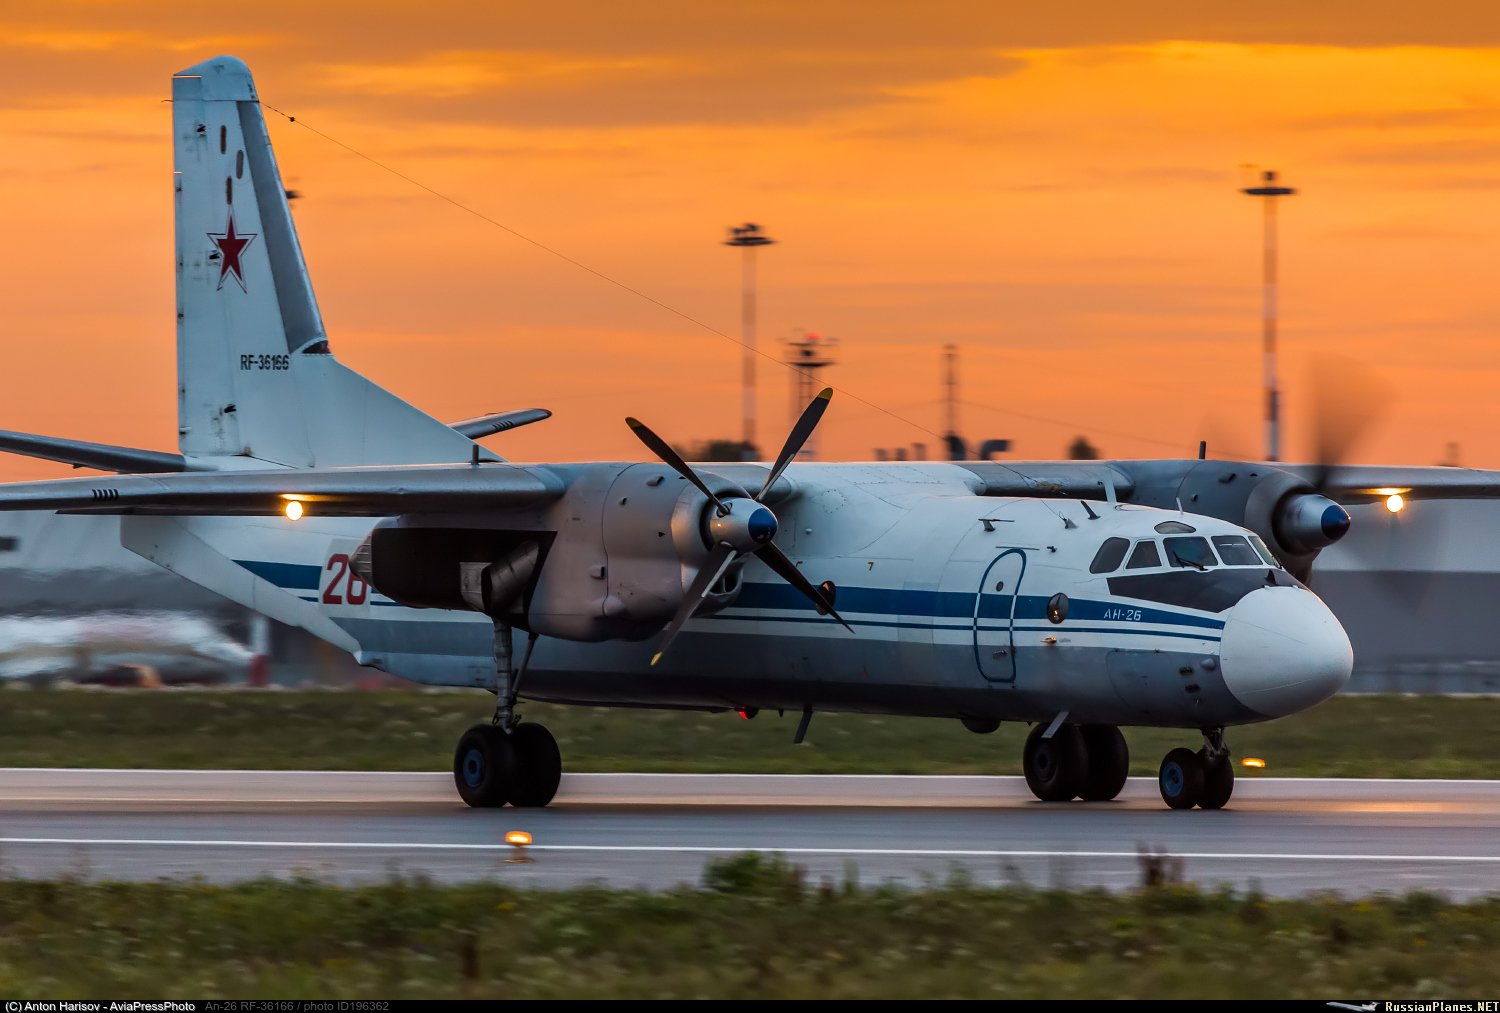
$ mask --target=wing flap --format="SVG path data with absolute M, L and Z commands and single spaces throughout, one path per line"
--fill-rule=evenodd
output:
M 562 480 L 548 470 L 488 462 L 475 465 L 422 465 L 141 475 L 0 485 L 0 511 L 47 509 L 61 512 L 129 515 L 264 516 L 281 515 L 290 499 L 302 502 L 307 513 L 328 516 L 371 516 L 525 507 L 549 502 L 563 492 Z

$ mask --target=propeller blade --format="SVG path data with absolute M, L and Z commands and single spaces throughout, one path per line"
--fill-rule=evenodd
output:
M 736 558 L 737 552 L 729 545 L 721 544 L 715 548 L 698 572 L 684 597 L 678 611 L 667 628 L 659 649 L 650 662 L 654 666 L 659 661 L 686 622 L 691 618 L 709 591 Z
M 853 629 L 838 613 L 821 589 L 811 583 L 787 556 L 773 543 L 768 543 L 756 551 L 755 555 L 770 568 L 800 592 L 820 610 L 829 614 L 853 634 Z
M 663 440 L 638 419 L 627 417 L 625 421 L 637 437 L 660 459 L 680 475 L 691 483 L 712 502 L 721 515 L 728 512 L 727 508 L 685 461 Z
M 792 428 L 761 489 L 752 497 L 758 502 L 762 501 L 776 481 L 801 449 L 816 427 L 827 408 L 833 393 L 832 388 L 824 388 L 809 404 Z
M 1318 466 L 1311 483 L 1319 491 L 1324 491 L 1335 476 L 1338 466 L 1347 463 L 1355 446 L 1391 399 L 1391 388 L 1375 371 L 1355 360 L 1328 355 L 1316 357 L 1310 364 L 1309 376 L 1315 400 L 1313 406 L 1313 463 Z

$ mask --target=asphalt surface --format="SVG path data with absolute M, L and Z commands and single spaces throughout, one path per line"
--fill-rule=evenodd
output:
M 200 877 L 212 881 L 298 875 L 349 883 L 420 874 L 442 881 L 496 880 L 521 886 L 562 887 L 591 882 L 658 889 L 699 881 L 706 861 L 747 850 L 779 852 L 806 869 L 811 881 L 930 884 L 961 873 L 977 883 L 1024 882 L 1035 886 L 1131 888 L 1141 881 L 1143 848 L 1169 855 L 1189 882 L 1253 886 L 1278 896 L 1330 890 L 1349 895 L 1427 889 L 1464 897 L 1500 891 L 1500 781 L 1284 779 L 1242 777 L 1230 808 L 1221 812 L 1167 811 L 1150 779 L 1133 779 L 1115 803 L 1036 803 L 1019 778 L 592 774 L 568 775 L 553 806 L 545 810 L 468 810 L 457 800 L 449 774 L 0 769 L 0 871 L 9 876 L 144 879 Z M 502 841 L 509 830 L 526 830 L 534 837 L 523 856 Z

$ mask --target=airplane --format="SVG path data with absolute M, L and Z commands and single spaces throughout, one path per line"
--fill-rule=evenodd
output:
M 690 465 L 641 420 L 626 420 L 654 461 L 516 464 L 476 443 L 484 431 L 446 425 L 338 363 L 322 322 L 249 67 L 224 55 L 173 76 L 179 412 L 179 454 L 11 433 L 6 448 L 118 474 L 0 486 L 0 509 L 118 516 L 121 545 L 170 572 L 347 651 L 361 664 L 423 684 L 483 688 L 496 696 L 493 717 L 461 735 L 452 761 L 456 792 L 470 807 L 547 806 L 558 789 L 563 759 L 550 731 L 520 716 L 521 701 L 800 714 L 794 741 L 802 741 L 817 710 L 948 717 L 981 734 L 1006 721 L 1031 723 L 1022 761 L 1027 784 L 1040 801 L 1112 800 L 1124 785 L 1130 759 L 1121 726 L 1178 727 L 1201 737 L 1201 748 L 1174 747 L 1159 764 L 1160 795 L 1170 809 L 1222 809 L 1235 788 L 1226 728 L 1298 713 L 1337 692 L 1352 672 L 1351 645 L 1338 621 L 1308 585 L 1314 559 L 1350 529 L 1343 505 L 1392 497 L 1495 498 L 1500 474 L 1451 468 L 1392 468 L 1215 461 L 793 463 L 831 402 L 830 389 L 814 398 L 771 463 Z
M 87 616 L 0 616 L 0 681 L 42 681 L 63 677 L 81 681 L 96 681 L 124 668 L 149 668 L 157 684 L 210 683 L 245 680 L 256 658 L 254 651 L 230 637 L 205 617 L 177 612 L 108 612 Z

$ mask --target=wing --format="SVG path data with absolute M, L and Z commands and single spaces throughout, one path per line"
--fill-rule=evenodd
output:
M 1112 485 L 1117 496 L 1123 500 L 1129 499 L 1135 488 L 1135 479 L 1118 465 L 1132 462 L 1084 461 L 1046 461 L 1006 463 L 969 461 L 952 463 L 973 473 L 983 485 L 975 491 L 980 495 L 1003 497 L 1037 497 L 1104 498 L 1106 488 Z
M 302 501 L 308 514 L 343 516 L 386 516 L 401 513 L 424 513 L 524 507 L 546 503 L 562 494 L 564 482 L 546 469 L 487 462 L 475 465 L 420 465 L 260 471 L 228 471 L 89 478 L 0 485 L 0 511 L 41 509 L 69 513 L 257 516 L 282 514 L 289 500 Z
M 1377 501 L 1398 492 L 1408 499 L 1500 499 L 1500 472 L 1452 467 L 1397 467 L 1374 465 L 1340 465 L 1332 468 L 1323 484 L 1324 492 L 1341 503 L 1364 503 Z M 1274 465 L 1313 482 L 1321 469 L 1308 465 Z

